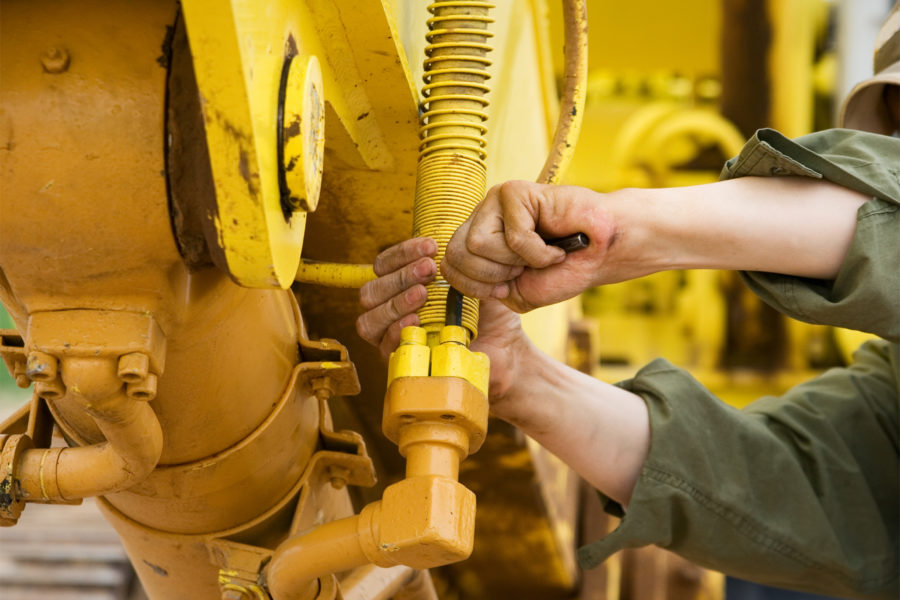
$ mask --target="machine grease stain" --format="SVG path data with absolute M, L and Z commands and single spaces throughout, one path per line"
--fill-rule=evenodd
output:
M 9 508 L 15 501 L 15 497 L 13 487 L 15 484 L 11 477 L 6 477 L 0 484 L 0 509 L 5 510 Z

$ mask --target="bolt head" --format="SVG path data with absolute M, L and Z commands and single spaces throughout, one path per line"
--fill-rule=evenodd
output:
M 65 48 L 58 46 L 52 46 L 46 50 L 41 57 L 41 61 L 44 71 L 51 74 L 58 74 L 64 72 L 68 69 L 70 62 L 70 56 L 68 52 Z

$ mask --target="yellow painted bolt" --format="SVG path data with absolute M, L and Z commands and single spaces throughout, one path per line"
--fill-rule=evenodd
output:
M 350 471 L 345 467 L 335 465 L 331 465 L 328 470 L 331 485 L 334 489 L 339 490 L 343 488 L 347 485 L 347 481 L 350 475 Z
M 66 49 L 58 46 L 52 46 L 44 52 L 41 57 L 41 61 L 44 71 L 51 74 L 58 74 L 64 72 L 68 69 L 70 62 L 70 55 Z
M 42 352 L 36 351 L 30 353 L 27 358 L 26 371 L 27 376 L 33 381 L 38 382 L 45 382 L 54 380 L 57 376 L 58 364 L 56 357 Z
M 119 378 L 127 383 L 136 383 L 146 378 L 149 372 L 149 357 L 145 354 L 138 352 L 133 352 L 120 357 L 118 363 L 117 374 Z
M 148 373 L 144 379 L 132 382 L 126 383 L 126 394 L 134 400 L 141 401 L 145 401 L 149 402 L 155 398 L 157 391 L 157 376 L 152 373 Z
M 35 392 L 38 396 L 48 400 L 56 400 L 62 398 L 65 394 L 65 389 L 58 379 L 47 381 L 37 381 L 35 384 Z

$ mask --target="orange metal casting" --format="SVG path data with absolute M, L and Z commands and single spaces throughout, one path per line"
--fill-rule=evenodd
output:
M 407 478 L 386 488 L 382 500 L 367 505 L 359 515 L 325 524 L 280 544 L 265 572 L 267 587 L 275 600 L 305 600 L 316 597 L 317 578 L 371 563 L 384 567 L 402 564 L 422 569 L 462 560 L 471 553 L 474 530 L 475 495 L 457 481 L 460 461 L 481 446 L 487 427 L 488 408 L 486 396 L 474 385 L 458 377 L 401 377 L 390 384 L 385 402 L 384 427 L 386 435 L 398 444 L 401 454 L 407 458 Z
M 71 448 L 25 450 L 19 463 L 23 496 L 63 500 L 101 492 L 101 508 L 118 531 L 150 598 L 221 598 L 208 543 L 222 537 L 274 548 L 290 528 L 301 474 L 318 445 L 319 404 L 299 365 L 298 342 L 307 336 L 296 302 L 291 292 L 240 289 L 216 267 L 188 269 L 173 239 L 166 189 L 165 154 L 166 43 L 178 8 L 173 0 L 142 2 L 87 0 L 78 4 L 4 2 L 0 48 L 4 58 L 0 103 L 2 107 L 0 178 L 0 296 L 25 340 L 25 352 L 59 371 L 30 374 Z M 351 513 L 346 489 L 320 493 L 312 510 L 331 520 Z M 65 67 L 47 72 L 39 59 L 49 47 L 64 48 L 69 60 Z M 165 341 L 144 359 L 133 356 L 149 337 Z M 68 346 L 90 346 L 99 354 L 97 360 L 72 355 Z M 159 330 L 123 327 L 141 317 Z

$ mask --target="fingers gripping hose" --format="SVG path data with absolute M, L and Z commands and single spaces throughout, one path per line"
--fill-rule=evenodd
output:
M 486 69 L 492 63 L 486 56 L 492 49 L 488 41 L 493 35 L 486 27 L 493 21 L 487 11 L 495 5 L 479 0 L 447 0 L 433 3 L 427 8 L 433 16 L 427 21 L 428 27 L 420 130 L 421 139 L 414 211 L 414 237 L 427 236 L 437 240 L 439 249 L 436 259 L 439 266 L 449 239 L 484 196 L 486 184 L 486 125 L 489 87 L 486 83 L 490 76 Z M 419 312 L 420 323 L 428 332 L 438 332 L 445 323 L 445 310 L 449 285 L 439 276 L 428 288 L 428 302 Z M 477 332 L 478 306 L 476 299 L 464 298 L 461 323 L 475 336 Z

